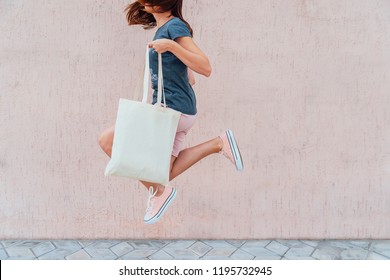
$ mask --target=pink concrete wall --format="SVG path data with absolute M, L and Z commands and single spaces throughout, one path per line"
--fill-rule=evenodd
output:
M 218 135 L 224 128 L 231 128 L 237 136 L 245 162 L 245 172 L 237 173 L 232 165 L 219 154 L 205 159 L 172 183 L 178 190 L 177 199 L 161 222 L 154 226 L 145 226 L 142 220 L 146 204 L 147 191 L 131 179 L 103 176 L 108 159 L 98 146 L 97 139 L 101 131 L 114 123 L 119 96 L 131 98 L 143 62 L 144 46 L 153 36 L 154 31 L 147 32 L 139 27 L 127 27 L 123 11 L 128 0 L 94 1 L 0 0 L 0 238 L 367 238 L 390 238 L 390 190 L 390 2 L 386 0 L 285 0 L 233 1 L 185 0 L 184 14 L 195 30 L 195 42 L 209 55 L 213 68 L 212 76 L 208 79 L 198 76 L 195 88 L 198 99 L 199 119 L 186 141 L 190 146 Z

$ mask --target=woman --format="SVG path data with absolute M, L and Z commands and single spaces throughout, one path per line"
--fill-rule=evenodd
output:
M 206 156 L 216 153 L 220 153 L 224 155 L 235 165 L 237 170 L 243 170 L 243 162 L 235 138 L 229 129 L 217 137 L 196 146 L 181 150 L 182 144 L 186 135 L 194 124 L 197 112 L 195 94 L 192 88 L 194 81 L 192 70 L 207 77 L 211 75 L 211 68 L 208 58 L 192 39 L 193 32 L 191 27 L 182 17 L 182 0 L 148 0 L 144 1 L 140 0 L 126 6 L 128 25 L 136 25 L 141 24 L 146 29 L 157 27 L 153 41 L 148 44 L 149 48 L 150 66 L 153 92 L 153 104 L 156 103 L 157 93 L 158 53 L 163 54 L 163 68 L 164 72 L 163 83 L 167 106 L 182 113 L 178 126 L 171 158 L 170 181 Z M 140 181 L 149 190 L 148 205 L 144 219 L 145 224 L 153 224 L 159 220 L 177 195 L 175 188 L 155 183 Z M 111 152 L 114 134 L 114 126 L 101 133 L 99 143 L 106 155 L 111 156 Z

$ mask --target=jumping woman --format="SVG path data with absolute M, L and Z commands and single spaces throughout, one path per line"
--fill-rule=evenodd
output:
M 191 27 L 182 15 L 182 6 L 183 0 L 148 0 L 144 1 L 140 0 L 126 6 L 128 25 L 141 25 L 146 29 L 157 27 L 153 40 L 148 43 L 149 49 L 151 84 L 154 91 L 152 104 L 156 103 L 157 99 L 158 63 L 158 53 L 163 54 L 163 83 L 167 107 L 182 112 L 179 122 L 172 152 L 170 167 L 170 181 L 185 171 L 200 160 L 212 154 L 219 153 L 227 157 L 239 171 L 243 171 L 243 163 L 237 143 L 231 130 L 227 130 L 217 137 L 193 147 L 182 149 L 182 145 L 185 137 L 194 124 L 197 117 L 196 97 L 192 86 L 195 82 L 193 72 L 209 77 L 211 73 L 211 67 L 208 58 L 193 40 L 193 31 Z M 150 224 L 157 222 L 162 216 L 176 196 L 176 189 L 170 186 L 165 186 L 151 182 L 140 181 L 148 191 L 147 207 L 143 222 Z M 115 125 L 103 132 L 99 138 L 99 143 L 104 152 L 111 157 Z

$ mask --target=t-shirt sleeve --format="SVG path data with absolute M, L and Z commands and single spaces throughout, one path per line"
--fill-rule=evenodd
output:
M 192 37 L 188 27 L 187 26 L 184 22 L 180 21 L 175 21 L 169 26 L 168 31 L 170 38 L 173 40 L 180 37 Z

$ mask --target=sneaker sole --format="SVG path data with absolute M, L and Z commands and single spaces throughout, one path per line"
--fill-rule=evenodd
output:
M 148 224 L 153 224 L 157 222 L 163 215 L 175 198 L 176 196 L 176 189 L 173 188 L 172 192 L 167 199 L 163 205 L 155 216 L 148 220 L 144 220 L 145 223 Z
M 236 166 L 236 168 L 238 171 L 242 171 L 243 169 L 243 161 L 237 143 L 231 130 L 227 130 L 226 132 L 230 146 L 231 149 L 233 154 Z

